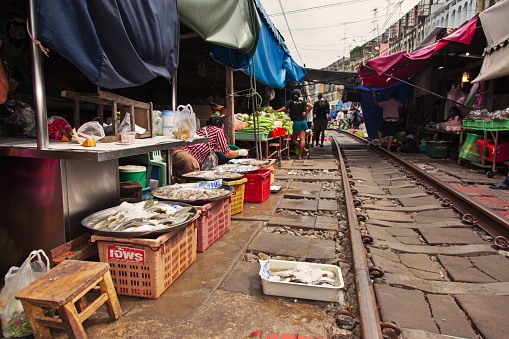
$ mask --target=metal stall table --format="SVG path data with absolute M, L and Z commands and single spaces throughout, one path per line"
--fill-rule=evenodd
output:
M 98 143 L 96 147 L 83 147 L 76 143 L 50 141 L 48 150 L 38 150 L 36 139 L 14 138 L 0 138 L 0 170 L 2 174 L 0 178 L 0 212 L 2 216 L 0 220 L 0 255 L 2 259 L 0 267 L 4 275 L 11 266 L 20 264 L 27 257 L 31 250 L 42 249 L 48 253 L 52 249 L 82 234 L 85 230 L 81 225 L 81 220 L 89 214 L 120 204 L 119 158 L 161 150 L 170 155 L 170 149 L 186 145 L 206 142 L 208 138 L 198 138 L 191 142 L 183 141 L 170 137 L 157 137 L 138 140 L 132 145 L 120 145 L 113 143 Z M 171 175 L 171 157 L 167 157 L 168 175 Z
M 287 150 L 287 159 L 290 159 L 289 152 L 289 145 L 290 147 L 289 139 L 284 136 L 278 136 L 276 137 L 269 137 L 265 139 L 259 140 L 262 144 L 262 155 L 261 155 L 263 159 L 276 159 L 280 167 L 282 158 L 282 153 Z M 239 138 L 235 137 L 236 144 L 240 147 L 244 147 L 250 151 L 255 151 L 255 140 L 253 134 L 253 138 L 245 138 L 247 137 Z M 270 147 L 274 147 L 273 151 L 270 151 Z

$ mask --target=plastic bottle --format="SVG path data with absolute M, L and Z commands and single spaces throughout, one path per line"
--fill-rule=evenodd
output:
M 173 124 L 175 113 L 175 111 L 163 110 L 162 113 L 162 122 L 163 136 L 169 136 L 172 134 Z

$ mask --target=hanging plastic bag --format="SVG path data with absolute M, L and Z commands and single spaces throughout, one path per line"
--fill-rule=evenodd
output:
M 118 128 L 118 133 L 119 135 L 125 132 L 129 132 L 131 131 L 130 120 L 130 114 L 128 113 L 126 113 L 123 119 Z
M 216 154 L 211 146 L 209 141 L 208 145 L 209 149 L 209 154 L 201 166 L 201 171 L 206 171 L 210 170 L 218 164 L 218 159 Z M 204 130 L 207 138 L 208 138 L 207 127 L 206 127 L 202 130 Z
M 82 125 L 77 131 L 78 136 L 87 139 L 93 138 L 97 141 L 105 137 L 105 133 L 103 128 L 98 121 L 91 121 Z
M 22 337 L 31 334 L 32 332 L 22 305 L 20 301 L 15 299 L 15 295 L 21 290 L 30 284 L 38 278 L 49 271 L 50 263 L 48 258 L 43 250 L 36 250 L 31 252 L 29 256 L 19 268 L 14 266 L 10 268 L 8 272 L 5 276 L 5 285 L 0 294 L 0 314 L 2 322 L 2 328 L 3 336 L 7 338 L 16 337 Z
M 186 105 L 188 106 L 179 105 L 175 114 L 173 128 L 172 133 L 177 139 L 190 141 L 194 140 L 194 136 L 196 132 L 196 116 L 190 104 Z

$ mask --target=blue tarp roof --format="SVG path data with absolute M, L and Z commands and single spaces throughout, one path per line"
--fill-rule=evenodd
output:
M 162 1 L 158 0 L 130 1 L 100 0 L 40 0 L 38 11 L 38 38 L 53 50 L 72 63 L 85 74 L 92 83 L 107 88 L 120 88 L 141 85 L 158 76 L 171 78 L 177 68 L 179 51 L 179 37 L 180 33 L 177 0 Z
M 259 1 L 255 0 L 256 7 L 262 23 L 260 30 L 260 34 L 257 48 L 253 57 L 249 58 L 246 54 L 227 48 L 219 46 L 214 46 L 212 50 L 212 55 L 215 60 L 230 68 L 243 71 L 248 74 L 250 73 L 250 67 L 254 64 L 255 79 L 268 86 L 282 88 L 289 81 L 302 82 L 306 73 L 305 69 L 297 64 L 291 57 L 283 38 L 270 19 Z

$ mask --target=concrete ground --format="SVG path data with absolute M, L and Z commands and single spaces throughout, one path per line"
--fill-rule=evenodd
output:
M 120 319 L 116 321 L 109 320 L 104 305 L 83 324 L 90 338 L 246 338 L 254 331 L 261 331 L 265 334 L 273 333 L 302 335 L 298 338 L 319 338 L 326 337 L 332 322 L 332 315 L 326 313 L 327 306 L 335 303 L 264 295 L 259 274 L 259 263 L 243 261 L 249 247 L 255 244 L 262 246 L 265 252 L 276 255 L 285 254 L 289 250 L 302 250 L 304 260 L 308 258 L 330 260 L 334 253 L 334 244 L 330 245 L 325 241 L 305 242 L 302 237 L 286 237 L 283 243 L 279 241 L 276 234 L 260 232 L 282 202 L 292 180 L 280 180 L 275 183 L 284 187 L 280 192 L 273 194 L 263 203 L 245 203 L 242 212 L 231 217 L 231 228 L 203 253 L 197 253 L 196 261 L 181 274 L 157 300 L 118 295 L 123 313 Z M 316 158 L 313 162 L 313 169 L 326 171 L 335 166 L 333 159 L 320 160 Z M 331 221 L 322 218 L 318 226 L 327 229 L 337 229 L 337 221 Z M 312 153 L 331 153 L 329 142 L 328 148 L 314 148 Z M 283 161 L 283 168 L 291 171 L 294 160 Z M 57 338 L 66 336 L 63 331 L 54 331 Z M 283 217 L 274 222 L 287 223 Z M 293 194 L 306 194 L 294 189 Z M 295 163 L 297 169 L 303 164 Z M 288 174 L 282 169 L 283 176 Z M 256 248 L 248 251 L 260 251 Z

